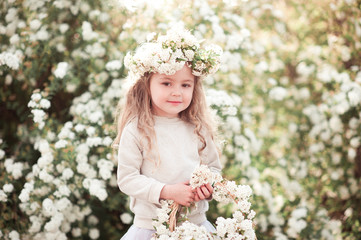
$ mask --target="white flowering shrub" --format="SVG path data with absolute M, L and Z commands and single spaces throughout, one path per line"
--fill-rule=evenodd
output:
M 120 80 L 115 80 L 122 72 L 121 65 L 113 63 L 122 61 L 123 53 L 115 46 L 108 45 L 108 40 L 115 34 L 113 26 L 107 24 L 110 18 L 110 5 L 97 1 L 49 1 L 43 2 L 27 0 L 0 2 L 0 75 L 2 87 L 0 94 L 2 99 L 1 110 L 2 120 L 1 137 L 4 142 L 1 146 L 1 162 L 0 193 L 2 217 L 0 221 L 1 232 L 5 239 L 100 239 L 100 231 L 116 223 L 117 227 L 109 230 L 103 236 L 110 238 L 120 238 L 121 232 L 130 222 L 121 222 L 120 215 L 128 212 L 126 206 L 127 198 L 118 191 L 114 174 L 116 161 L 110 147 L 114 134 L 112 129 L 114 108 L 119 100 Z
M 204 79 L 208 100 L 220 124 L 219 138 L 223 140 L 222 147 L 223 177 L 253 188 L 252 208 L 257 214 L 254 219 L 256 235 L 263 239 L 360 239 L 361 189 L 361 96 L 360 42 L 361 32 L 360 4 L 358 0 L 336 1 L 308 1 L 306 5 L 296 1 L 243 0 L 151 1 L 64 1 L 9 0 L 0 2 L 0 110 L 1 114 L 0 147 L 0 237 L 6 239 L 116 239 L 121 237 L 132 221 L 132 215 L 127 208 L 127 199 L 116 187 L 115 174 L 116 162 L 110 144 L 115 134 L 113 124 L 116 104 L 124 95 L 124 56 L 147 38 L 151 32 L 164 32 L 172 22 L 182 22 L 199 39 L 204 39 L 207 44 L 219 44 L 223 50 L 220 69 L 214 76 Z M 231 218 L 235 206 L 213 201 L 207 216 L 214 223 L 218 217 Z

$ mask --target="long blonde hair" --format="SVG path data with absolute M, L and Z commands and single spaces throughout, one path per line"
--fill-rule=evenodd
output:
M 153 73 L 147 73 L 137 81 L 127 92 L 125 102 L 120 101 L 117 108 L 116 124 L 117 128 L 117 135 L 112 145 L 115 148 L 117 148 L 124 128 L 132 119 L 137 118 L 138 122 L 137 127 L 141 135 L 143 135 L 147 142 L 147 150 L 152 150 L 152 141 L 156 141 L 154 127 L 154 120 L 152 112 L 152 105 L 150 87 L 150 81 Z M 198 151 L 200 154 L 206 147 L 206 140 L 202 133 L 204 131 L 210 135 L 212 139 L 215 137 L 216 127 L 215 122 L 211 116 L 209 109 L 206 103 L 206 99 L 201 80 L 200 78 L 195 76 L 195 81 L 192 100 L 187 109 L 179 113 L 179 117 L 186 122 L 193 124 L 195 127 L 194 131 L 203 145 Z M 155 160 L 151 159 L 158 166 L 160 159 Z

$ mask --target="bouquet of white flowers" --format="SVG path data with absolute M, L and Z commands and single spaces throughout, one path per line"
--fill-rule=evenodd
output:
M 161 207 L 157 213 L 157 219 L 153 223 L 156 232 L 152 240 L 205 239 L 209 240 L 211 239 L 224 240 L 231 239 L 253 240 L 257 239 L 255 234 L 253 221 L 252 220 L 255 216 L 255 212 L 250 209 L 251 205 L 249 201 L 252 191 L 250 187 L 246 185 L 238 185 L 233 181 L 224 180 L 220 174 L 211 172 L 207 166 L 201 164 L 193 173 L 190 180 L 190 184 L 194 189 L 208 183 L 212 184 L 214 190 L 213 195 L 213 199 L 219 202 L 226 203 L 236 203 L 236 208 L 232 218 L 228 218 L 218 217 L 216 221 L 216 232 L 210 234 L 203 226 L 199 226 L 187 221 L 187 213 L 180 214 L 182 206 L 173 201 L 167 200 L 161 201 Z M 181 225 L 177 226 L 177 220 L 181 220 L 185 221 Z

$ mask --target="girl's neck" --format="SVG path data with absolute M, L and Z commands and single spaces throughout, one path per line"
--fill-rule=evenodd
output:
M 169 117 L 163 116 L 153 115 L 153 119 L 154 117 L 155 122 L 162 123 L 176 123 L 181 121 L 182 120 L 178 117 Z

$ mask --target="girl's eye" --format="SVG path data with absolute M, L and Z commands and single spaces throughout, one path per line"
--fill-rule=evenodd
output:
M 161 83 L 165 86 L 170 86 L 171 84 L 172 83 L 166 82 Z
M 188 88 L 192 86 L 189 84 L 183 84 L 182 86 L 186 88 Z

